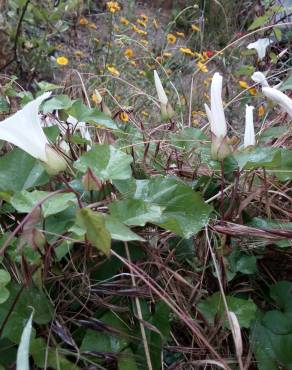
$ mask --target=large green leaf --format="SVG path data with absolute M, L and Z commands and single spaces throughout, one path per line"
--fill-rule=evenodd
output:
M 129 343 L 127 335 L 122 335 L 122 333 L 128 334 L 127 326 L 123 324 L 123 321 L 118 318 L 117 315 L 109 311 L 101 317 L 100 321 L 111 329 L 111 331 L 117 330 L 119 333 L 115 334 L 104 331 L 98 331 L 90 329 L 86 330 L 86 332 L 82 342 L 80 350 L 83 351 L 110 352 L 116 353 L 120 352 L 126 348 Z
M 6 285 L 10 282 L 11 278 L 9 273 L 5 270 L 4 269 L 0 269 L 0 304 L 4 303 L 9 297 L 9 291 L 6 287 Z
M 45 184 L 49 181 L 49 178 L 42 166 L 37 160 L 18 148 L 16 148 L 4 156 L 0 157 L 0 191 L 4 191 L 8 190 L 13 191 L 19 191 L 31 188 L 34 186 Z
M 123 241 L 145 241 L 144 239 L 132 231 L 120 221 L 114 217 L 112 216 L 106 215 L 105 218 L 105 224 L 107 229 L 110 233 L 112 239 Z
M 279 166 L 281 163 L 281 152 L 278 148 L 266 147 L 258 147 L 250 150 L 235 153 L 234 156 L 238 163 L 240 169 L 256 169 L 262 167 L 269 169 Z
M 10 200 L 10 202 L 15 209 L 19 212 L 24 213 L 30 212 L 33 207 L 40 201 L 50 194 L 49 192 L 35 190 L 31 192 L 25 191 L 15 193 L 13 197 Z M 44 217 L 47 217 L 61 212 L 71 206 L 75 206 L 76 202 L 76 196 L 72 193 L 61 193 L 53 196 L 47 199 L 42 205 L 42 209 Z
M 74 103 L 67 112 L 72 116 L 78 120 L 80 122 L 85 122 L 94 125 L 103 126 L 107 128 L 113 129 L 117 129 L 117 127 L 114 121 L 108 116 L 102 112 L 95 108 L 90 108 L 83 104 L 81 100 L 78 100 L 74 102 Z
M 154 204 L 152 204 L 141 199 L 126 199 L 109 204 L 109 208 L 111 215 L 115 217 L 124 223 L 129 226 L 144 226 L 148 222 L 159 222 L 164 208 Z
M 287 181 L 292 179 L 292 150 L 282 148 L 280 149 L 281 155 L 281 164 L 273 169 L 273 172 L 280 181 Z
M 57 96 L 45 101 L 43 105 L 43 111 L 45 114 L 49 112 L 52 112 L 53 110 L 68 109 L 71 107 L 74 102 L 74 101 L 70 99 L 67 95 L 60 95 L 58 96 Z
M 89 167 L 94 173 L 101 181 L 110 180 L 120 180 L 127 179 L 131 177 L 131 168 L 132 158 L 123 152 L 117 149 L 110 145 L 105 144 L 101 145 L 94 145 L 91 150 L 83 155 L 75 162 L 74 167 L 78 170 L 85 173 Z
M 148 180 L 131 180 L 128 182 L 115 182 L 116 185 L 126 198 L 142 199 L 149 204 L 161 207 L 162 213 L 158 220 L 156 216 L 153 219 L 148 221 L 173 232 L 185 238 L 189 238 L 197 232 L 208 223 L 209 216 L 213 208 L 205 203 L 200 193 L 192 190 L 192 188 L 177 178 L 171 177 L 156 176 Z M 123 215 L 118 216 L 123 218 Z
M 270 289 L 270 295 L 273 300 L 277 303 L 280 308 L 286 312 L 292 312 L 292 282 L 284 281 L 278 281 L 278 282 L 271 286 Z
M 19 297 L 5 326 L 2 335 L 3 338 L 8 338 L 15 343 L 19 343 L 23 328 L 23 324 L 31 314 L 31 309 L 33 308 L 35 313 L 33 319 L 34 322 L 40 325 L 47 324 L 52 319 L 52 308 L 50 303 L 45 294 L 31 286 L 27 288 L 24 288 Z M 8 287 L 10 294 L 9 298 L 4 303 L 0 305 L 0 326 L 2 325 L 21 287 L 15 283 L 10 283 Z
M 241 327 L 249 328 L 252 321 L 255 317 L 255 315 L 257 308 L 255 304 L 251 299 L 247 300 L 231 296 L 226 296 L 227 303 L 229 310 L 235 313 Z M 219 314 L 225 326 L 227 326 L 227 322 L 226 317 L 225 308 L 223 304 L 222 297 L 220 292 L 217 292 L 205 299 L 200 301 L 197 306 L 199 310 L 206 318 L 210 323 L 214 323 L 215 315 Z
M 105 225 L 105 218 L 101 213 L 95 212 L 88 208 L 84 208 L 77 211 L 76 216 L 77 224 L 85 230 L 87 237 L 91 244 L 101 251 L 107 255 L 109 255 L 111 246 L 111 236 Z

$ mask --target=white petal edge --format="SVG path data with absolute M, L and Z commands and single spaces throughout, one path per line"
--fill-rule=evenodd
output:
M 223 78 L 217 71 L 213 76 L 211 86 L 211 109 L 212 115 L 211 130 L 216 137 L 225 137 L 227 134 L 227 127 L 222 100 L 222 84 Z
M 17 146 L 32 156 L 45 162 L 46 160 L 46 144 L 49 144 L 48 140 L 41 127 L 41 120 L 38 113 L 41 104 L 45 99 L 50 98 L 51 92 L 47 92 L 27 104 L 20 110 L 10 117 L 0 123 L 0 139 L 7 141 Z
M 154 80 L 157 93 L 158 97 L 160 103 L 164 105 L 167 105 L 168 101 L 168 99 L 165 92 L 162 84 L 158 74 L 156 70 L 154 70 Z
M 274 88 L 270 87 L 263 87 L 262 90 L 263 94 L 268 98 L 281 106 L 283 110 L 287 112 L 290 116 L 292 119 L 292 99 L 291 99 L 286 95 L 282 92 Z
M 244 142 L 244 148 L 246 148 L 250 146 L 254 146 L 255 144 L 255 135 L 253 117 L 253 113 L 254 107 L 252 106 L 246 105 L 245 125 Z

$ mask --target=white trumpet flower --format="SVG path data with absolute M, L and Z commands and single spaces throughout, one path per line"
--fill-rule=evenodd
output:
M 276 89 L 277 88 L 267 87 L 263 87 L 262 90 L 263 94 L 268 98 L 281 106 L 281 108 L 289 114 L 292 119 L 292 99 L 291 99 L 286 95 L 282 92 Z
M 166 94 L 158 74 L 156 70 L 154 70 L 154 80 L 157 93 L 161 108 L 161 112 L 162 118 L 166 120 L 170 119 L 174 116 L 174 112 L 169 102 Z
M 158 74 L 156 70 L 154 70 L 154 80 L 157 93 L 158 97 L 158 99 L 161 104 L 166 106 L 168 102 L 168 99 L 162 84 Z
M 51 96 L 51 92 L 47 92 L 24 106 L 23 108 L 13 115 L 0 123 L 0 139 L 11 143 L 23 150 L 35 158 L 43 162 L 44 166 L 49 174 L 54 175 L 66 169 L 67 164 L 64 158 L 54 149 L 52 147 L 42 129 L 40 116 L 38 115 L 39 107 L 44 100 Z
M 260 38 L 255 42 L 248 44 L 247 47 L 249 49 L 255 49 L 257 52 L 259 60 L 261 60 L 265 57 L 266 53 L 266 50 L 269 45 L 273 43 L 273 41 L 268 38 Z
M 255 135 L 253 117 L 253 113 L 254 107 L 252 106 L 246 105 L 245 125 L 244 142 L 244 148 L 247 148 L 255 145 Z
M 209 122 L 211 127 L 212 137 L 212 155 L 213 159 L 217 159 L 222 160 L 230 153 L 228 145 L 226 141 L 227 131 L 227 126 L 224 111 L 221 94 L 222 94 L 222 77 L 217 71 L 213 76 L 211 86 L 211 110 L 207 104 L 204 105 Z
M 262 85 L 262 87 L 269 87 L 269 84 L 265 76 L 262 72 L 257 71 L 255 72 L 254 72 L 252 76 L 251 77 L 251 78 L 253 81 Z

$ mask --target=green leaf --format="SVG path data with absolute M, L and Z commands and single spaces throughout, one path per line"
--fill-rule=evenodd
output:
M 4 303 L 8 299 L 10 294 L 8 289 L 5 287 L 1 286 L 0 289 L 0 304 Z
M 179 147 L 186 150 L 191 150 L 197 147 L 202 145 L 202 142 L 206 141 L 210 141 L 210 140 L 202 131 L 202 130 L 194 128 L 186 128 L 177 133 L 172 135 L 171 140 L 171 141 L 174 146 Z
M 74 167 L 78 170 L 85 173 L 89 167 L 94 173 L 101 181 L 110 180 L 120 180 L 127 179 L 131 177 L 131 168 L 132 158 L 123 152 L 117 149 L 110 145 L 104 144 L 100 145 L 94 145 L 91 150 L 83 155 L 74 163 Z
M 284 85 L 280 86 L 279 90 L 284 91 L 292 89 L 292 73 L 283 84 Z
M 124 224 L 114 217 L 107 215 L 106 214 L 105 220 L 105 224 L 107 229 L 110 233 L 112 239 L 123 241 L 145 241 L 144 239 L 132 231 L 126 226 Z
M 127 347 L 129 343 L 126 335 L 120 335 L 110 334 L 105 331 L 96 331 L 89 329 L 86 332 L 82 342 L 80 350 L 83 351 L 111 352 L 117 353 L 123 351 Z M 127 328 L 117 316 L 111 312 L 106 312 L 100 319 L 101 322 L 108 326 L 112 329 L 118 330 L 119 332 L 127 334 Z
M 249 27 L 248 30 L 249 31 L 253 30 L 259 27 L 264 25 L 268 20 L 269 18 L 269 14 L 266 13 L 265 15 L 261 16 L 256 18 Z
M 292 312 L 292 282 L 284 281 L 278 281 L 278 282 L 271 286 L 270 289 L 270 295 L 271 297 L 279 306 L 282 309 L 286 312 Z
M 292 179 L 292 150 L 282 148 L 280 149 L 281 155 L 281 161 L 280 165 L 276 166 L 273 169 L 273 173 L 280 181 L 284 182 Z
M 81 100 L 76 100 L 67 112 L 72 116 L 78 120 L 80 122 L 85 122 L 94 125 L 104 126 L 104 127 L 112 129 L 117 129 L 117 125 L 116 124 L 112 119 L 102 112 L 100 111 L 96 108 L 90 108 L 83 104 Z
M 68 109 L 73 105 L 74 101 L 73 101 L 66 95 L 60 95 L 58 96 L 57 96 L 45 101 L 42 107 L 44 115 L 45 114 L 51 112 L 54 110 Z
M 31 192 L 25 191 L 15 193 L 14 195 L 10 200 L 10 202 L 15 209 L 19 212 L 24 213 L 29 213 L 34 206 L 40 201 L 50 194 L 50 192 L 40 191 L 35 190 Z M 59 213 L 63 211 L 69 207 L 76 204 L 76 196 L 72 193 L 61 193 L 53 196 L 47 199 L 42 205 L 43 216 L 46 217 Z
M 2 334 L 2 338 L 7 338 L 18 344 L 23 330 L 23 324 L 27 319 L 31 313 L 31 307 L 35 310 L 33 321 L 41 326 L 51 321 L 52 317 L 52 307 L 45 294 L 37 289 L 31 286 L 22 290 L 10 316 L 8 321 L 5 326 Z M 12 282 L 7 286 L 10 292 L 10 296 L 4 303 L 0 305 L 0 326 L 2 325 L 15 299 L 21 288 L 20 285 Z
M 149 204 L 159 206 L 163 211 L 159 219 L 155 216 L 150 222 L 175 233 L 178 235 L 188 239 L 208 223 L 209 216 L 213 208 L 205 203 L 200 193 L 192 190 L 192 188 L 177 178 L 158 176 L 154 176 L 149 180 L 132 180 L 125 182 L 115 182 L 115 184 L 121 192 L 125 192 L 124 196 L 127 198 L 141 199 Z
M 62 88 L 62 86 L 61 85 L 57 85 L 46 81 L 39 81 L 41 82 L 36 82 L 37 85 L 39 89 L 43 92 L 51 91 L 54 90 Z
M 48 347 L 47 342 L 44 338 L 40 337 L 36 338 L 31 339 L 30 352 L 32 355 L 35 365 L 39 368 L 43 370 L 45 365 L 50 368 L 58 370 L 77 370 L 81 369 L 66 359 L 61 353 L 61 349 L 58 348 Z
M 126 199 L 109 204 L 109 208 L 111 215 L 115 217 L 124 223 L 129 226 L 144 226 L 148 222 L 154 223 L 155 222 L 159 222 L 164 208 L 147 202 L 141 199 Z
M 32 329 L 32 324 L 33 312 L 32 312 L 30 317 L 26 324 L 22 333 L 20 342 L 17 353 L 16 370 L 29 370 L 29 350 L 30 340 Z
M 256 169 L 262 167 L 269 169 L 271 169 L 281 164 L 281 151 L 278 149 L 270 147 L 258 147 L 250 150 L 235 153 L 234 156 L 238 163 L 240 169 Z
M 10 107 L 5 97 L 1 96 L 0 97 L 0 113 L 9 113 L 10 109 Z
M 88 208 L 84 208 L 77 211 L 76 216 L 77 224 L 83 228 L 86 232 L 87 237 L 91 244 L 104 253 L 104 254 L 109 255 L 111 246 L 111 236 L 105 225 L 105 219 L 101 213 L 95 212 Z
M 129 348 L 121 352 L 118 358 L 118 370 L 139 370 L 138 366 L 135 359 L 134 355 L 131 349 Z
M 243 76 L 248 76 L 248 77 L 252 75 L 255 71 L 255 67 L 254 67 L 250 65 L 244 65 L 240 67 L 239 66 L 238 70 L 235 71 L 235 75 L 238 77 Z
M 21 150 L 17 148 L 10 152 L 0 158 L 0 191 L 5 191 L 9 190 L 14 191 L 18 191 L 28 189 L 38 185 L 46 184 L 49 180 L 49 178 L 42 166 L 37 160 Z
M 228 258 L 229 265 L 233 272 L 239 272 L 243 274 L 253 274 L 257 273 L 258 269 L 257 268 L 257 258 L 254 256 L 243 253 L 238 249 L 234 249 Z
M 227 303 L 229 310 L 235 313 L 239 322 L 240 326 L 245 328 L 249 328 L 253 319 L 254 319 L 257 308 L 255 304 L 251 299 L 247 300 L 231 296 L 226 296 Z M 222 297 L 220 292 L 217 292 L 205 299 L 200 301 L 197 306 L 199 310 L 205 317 L 210 323 L 214 323 L 215 317 L 218 313 L 223 321 L 224 326 L 228 326 L 226 316 L 225 309 L 223 304 Z
M 11 279 L 10 275 L 6 270 L 2 269 L 0 269 L 0 287 L 4 287 L 5 286 L 9 283 Z

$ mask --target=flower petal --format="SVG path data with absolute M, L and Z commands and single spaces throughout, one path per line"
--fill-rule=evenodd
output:
M 274 88 L 268 87 L 263 87 L 262 90 L 263 94 L 270 99 L 281 106 L 283 110 L 285 110 L 292 118 L 292 99 L 291 99 L 286 95 L 282 92 Z
M 259 83 L 264 87 L 269 87 L 269 84 L 265 76 L 262 72 L 257 71 L 255 72 L 254 72 L 252 76 L 251 77 L 251 78 L 254 82 Z
M 45 162 L 46 160 L 46 144 L 48 144 L 48 140 L 41 127 L 41 121 L 38 113 L 41 103 L 51 95 L 51 92 L 47 92 L 24 106 L 23 108 L 13 115 L 0 123 L 0 139 L 7 141 L 17 146 L 32 156 Z
M 211 109 L 212 115 L 211 130 L 216 137 L 225 137 L 227 134 L 227 126 L 223 106 L 221 95 L 222 89 L 222 77 L 217 71 L 212 78 L 211 89 Z
M 165 92 L 158 74 L 156 70 L 154 70 L 154 80 L 157 93 L 158 97 L 160 103 L 164 105 L 167 105 L 168 101 L 168 99 Z
M 254 146 L 255 144 L 255 135 L 253 117 L 253 112 L 254 108 L 255 107 L 246 105 L 245 127 L 244 140 L 244 148 L 246 148 L 250 146 Z
M 255 49 L 257 52 L 259 60 L 261 60 L 265 57 L 266 53 L 266 50 L 269 45 L 273 43 L 273 41 L 268 38 L 262 38 L 260 39 L 259 39 L 255 42 L 248 44 L 247 47 L 249 49 Z

